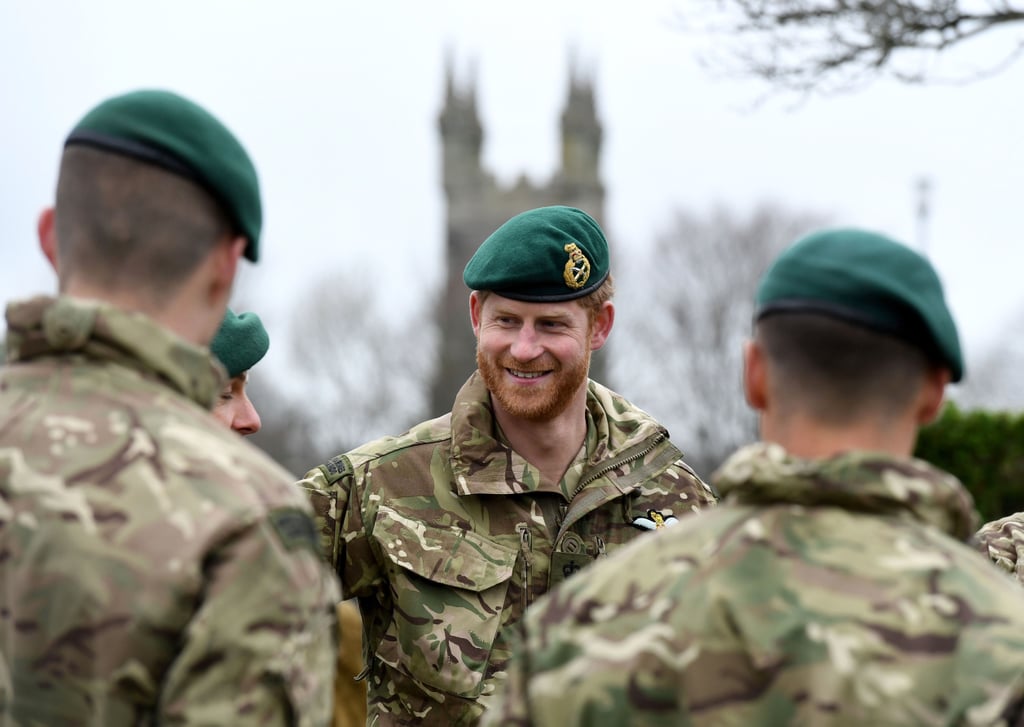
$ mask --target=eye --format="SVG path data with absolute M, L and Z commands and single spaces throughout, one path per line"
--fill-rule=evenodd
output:
M 229 389 L 221 392 L 219 396 L 219 401 L 225 403 L 231 401 L 234 397 L 232 391 Z

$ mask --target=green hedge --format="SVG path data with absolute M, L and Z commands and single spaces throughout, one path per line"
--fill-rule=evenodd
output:
M 1024 511 L 1024 415 L 1003 412 L 975 411 L 963 411 L 952 404 L 947 404 L 939 418 L 920 432 L 915 455 L 957 476 L 971 492 L 984 522 L 1016 512 Z

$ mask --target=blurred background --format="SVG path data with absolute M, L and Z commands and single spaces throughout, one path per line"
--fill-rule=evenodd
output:
M 170 88 L 207 106 L 237 132 L 260 170 L 265 210 L 264 259 L 242 271 L 232 306 L 260 313 L 271 335 L 271 351 L 252 375 L 252 395 L 265 424 L 256 441 L 296 474 L 361 442 L 448 411 L 455 391 L 472 370 L 473 342 L 461 266 L 483 238 L 509 216 L 537 204 L 572 203 L 599 217 L 610 239 L 618 318 L 609 346 L 596 358 L 594 375 L 661 419 L 699 472 L 706 476 L 733 447 L 755 437 L 755 422 L 739 394 L 739 345 L 749 330 L 753 286 L 768 260 L 798 235 L 821 224 L 864 226 L 890 234 L 930 256 L 944 280 L 967 353 L 967 380 L 951 392 L 960 405 L 1012 411 L 1024 406 L 1017 370 L 1024 356 L 1016 335 L 1024 321 L 1021 191 L 1024 186 L 1024 61 L 1014 62 L 1023 45 L 1024 12 L 981 0 L 860 3 L 856 12 L 798 0 L 522 0 L 510 5 L 469 0 L 413 1 L 115 0 L 24 2 L 0 3 L 0 231 L 5 242 L 0 288 L 5 300 L 56 289 L 35 238 L 35 217 L 52 199 L 62 139 L 84 111 L 108 95 L 145 87 Z

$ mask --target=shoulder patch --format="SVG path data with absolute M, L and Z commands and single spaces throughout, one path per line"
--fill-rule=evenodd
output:
M 321 556 L 320 544 L 312 518 L 304 511 L 297 508 L 282 508 L 271 511 L 268 516 L 269 521 L 285 548 L 290 551 L 303 548 L 307 548 L 317 556 Z
M 347 455 L 337 455 L 324 464 L 319 466 L 322 472 L 323 472 L 328 485 L 333 484 L 346 475 L 351 475 L 354 471 L 350 461 Z

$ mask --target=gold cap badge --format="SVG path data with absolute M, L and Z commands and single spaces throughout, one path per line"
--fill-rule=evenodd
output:
M 569 258 L 564 267 L 563 277 L 568 287 L 575 289 L 580 289 L 585 285 L 590 275 L 591 266 L 589 261 L 579 249 L 575 243 L 571 243 L 564 246 L 564 251 L 569 254 Z

